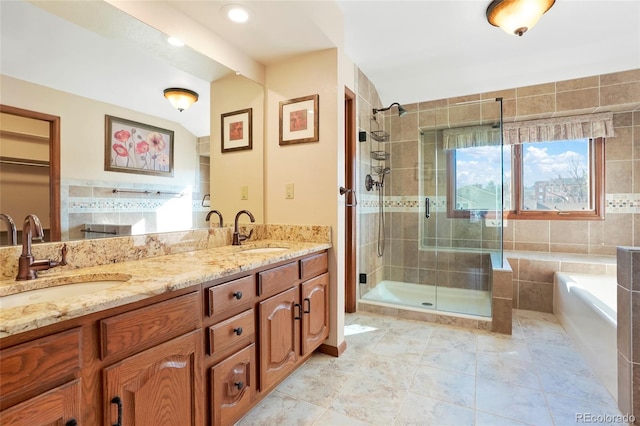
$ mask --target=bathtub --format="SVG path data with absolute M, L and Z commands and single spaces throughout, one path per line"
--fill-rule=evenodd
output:
M 617 401 L 617 293 L 615 276 L 595 275 L 555 272 L 553 307 L 554 313 L 590 366 L 596 375 Z

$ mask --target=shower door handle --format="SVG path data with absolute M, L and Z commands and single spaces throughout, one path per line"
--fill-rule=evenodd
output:
M 429 197 L 426 197 L 425 200 L 425 216 L 427 219 L 430 218 L 430 201 Z
M 357 200 L 355 191 L 352 189 L 347 189 L 343 187 L 339 187 L 339 191 L 341 195 L 345 195 L 346 193 L 346 197 L 345 206 L 350 207 L 355 207 L 357 204 Z M 349 203 L 349 194 L 350 192 L 353 196 L 353 203 Z

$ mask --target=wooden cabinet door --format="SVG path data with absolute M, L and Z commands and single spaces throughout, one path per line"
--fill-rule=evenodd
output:
M 211 368 L 211 410 L 210 415 L 213 426 L 222 426 L 231 424 L 248 412 L 255 397 L 256 383 L 255 352 L 255 343 L 239 351 Z
M 104 369 L 105 424 L 114 424 L 130 426 L 199 426 L 203 424 L 203 394 L 201 366 L 198 360 L 201 350 L 201 330 L 197 330 L 132 356 Z M 121 400 L 120 404 L 112 402 L 116 396 Z M 121 411 L 122 417 L 118 420 L 118 411 Z
M 303 309 L 302 320 L 302 356 L 313 351 L 325 341 L 329 333 L 329 277 L 328 272 L 305 282 L 301 286 L 302 307 Z
M 53 389 L 17 405 L 0 412 L 0 424 L 4 425 L 19 426 L 61 426 L 78 424 L 82 423 L 80 419 L 81 412 L 80 405 L 80 380 L 75 380 L 66 384 Z
M 299 358 L 299 320 L 301 313 L 301 308 L 299 304 L 299 290 L 297 286 L 292 288 L 260 302 L 259 307 L 260 333 L 259 353 L 260 361 L 260 390 L 265 391 L 285 377 L 295 366 Z

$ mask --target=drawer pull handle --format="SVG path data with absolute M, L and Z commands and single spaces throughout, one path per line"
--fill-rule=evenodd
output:
M 234 385 L 238 390 L 240 390 L 244 387 L 244 383 L 241 381 L 237 381 L 239 382 L 235 382 Z
M 238 291 L 233 293 L 233 297 L 237 299 L 238 300 L 240 300 L 242 298 L 243 294 L 241 291 Z
M 304 298 L 303 303 L 305 302 L 307 303 L 307 307 L 303 310 L 303 313 L 308 314 L 311 312 L 311 302 L 310 298 Z
M 76 420 L 76 419 L 73 418 L 69 420 L 65 423 L 65 426 L 77 426 L 78 424 Z
M 243 328 L 241 327 L 236 327 L 238 328 L 234 328 L 233 331 L 237 336 L 240 336 L 243 332 Z
M 117 423 L 116 423 L 111 426 L 122 426 L 122 420 L 123 406 L 121 398 L 118 396 L 116 396 L 111 399 L 111 403 L 113 404 L 117 404 Z

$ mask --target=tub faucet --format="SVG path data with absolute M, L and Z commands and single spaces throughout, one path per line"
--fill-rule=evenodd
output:
M 212 210 L 208 212 L 205 219 L 207 222 L 209 221 L 212 214 L 216 214 L 219 218 L 219 226 L 221 229 L 224 225 L 223 222 L 223 218 L 221 212 L 217 210 Z
M 31 250 L 32 239 L 42 240 L 44 233 L 42 226 L 39 219 L 36 215 L 30 214 L 24 220 L 22 235 L 22 252 L 18 262 L 18 272 L 16 280 L 29 280 L 37 278 L 37 271 L 46 270 L 58 266 L 62 266 L 67 264 L 66 260 L 67 248 L 66 244 L 63 245 L 61 253 L 62 257 L 60 261 L 47 259 L 43 260 L 34 260 Z
M 236 214 L 234 224 L 234 228 L 232 245 L 240 245 L 242 241 L 249 239 L 253 232 L 253 228 L 248 235 L 243 235 L 239 233 L 239 217 L 243 214 L 248 215 L 252 223 L 255 222 L 255 219 L 251 212 L 247 210 L 241 210 Z
M 7 230 L 8 238 L 8 245 L 12 246 L 17 244 L 17 231 L 15 223 L 9 215 L 0 213 L 0 220 L 4 222 L 6 226 Z

